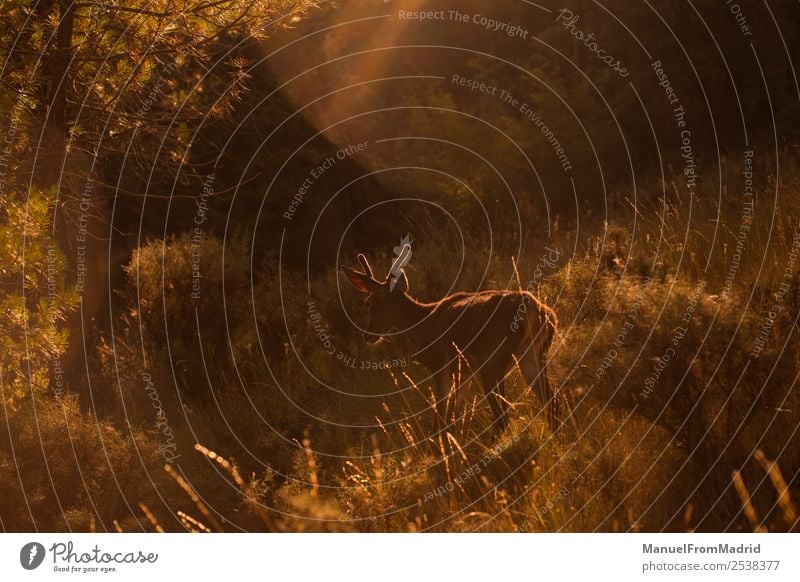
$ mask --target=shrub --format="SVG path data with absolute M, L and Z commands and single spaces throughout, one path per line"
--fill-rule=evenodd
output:
M 88 530 L 115 531 L 115 521 L 125 530 L 143 530 L 148 528 L 136 503 L 143 502 L 154 508 L 162 508 L 165 478 L 157 442 L 152 435 L 141 431 L 124 433 L 113 425 L 80 410 L 76 396 L 70 395 L 63 398 L 26 399 L 11 407 L 4 407 L 0 421 L 6 428 L 0 438 L 0 489 L 5 493 L 0 500 L 0 514 L 4 531 L 39 531 Z
M 54 196 L 52 192 L 31 190 L 24 196 L 15 190 L 0 197 L 0 310 L 0 381 L 3 387 L 3 398 L 10 401 L 24 397 L 32 390 L 43 395 L 50 387 L 59 392 L 63 391 L 65 381 L 60 359 L 67 349 L 68 335 L 62 324 L 70 311 L 76 306 L 78 299 L 75 291 L 66 281 L 64 258 L 52 234 L 50 218 Z

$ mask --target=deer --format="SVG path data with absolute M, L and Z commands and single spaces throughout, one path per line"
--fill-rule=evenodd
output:
M 438 428 L 447 417 L 450 389 L 458 391 L 461 375 L 458 369 L 460 358 L 465 358 L 473 375 L 479 377 L 495 419 L 493 426 L 500 435 L 508 427 L 509 402 L 505 396 L 505 379 L 509 370 L 517 363 L 527 385 L 534 391 L 545 408 L 547 421 L 554 435 L 562 422 L 558 395 L 554 391 L 547 377 L 546 356 L 557 329 L 557 318 L 555 312 L 527 290 L 491 290 L 476 292 L 457 292 L 430 303 L 418 301 L 409 294 L 409 284 L 403 261 L 403 256 L 410 256 L 410 245 L 406 244 L 383 281 L 376 280 L 369 262 L 363 252 L 357 255 L 362 271 L 343 265 L 342 272 L 358 292 L 365 294 L 368 314 L 364 329 L 368 344 L 376 345 L 389 337 L 403 342 L 414 351 L 413 358 L 429 371 L 434 381 L 435 409 Z M 520 311 L 523 315 L 524 325 L 518 325 Z

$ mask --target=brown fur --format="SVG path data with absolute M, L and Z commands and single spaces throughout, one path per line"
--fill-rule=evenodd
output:
M 548 381 L 545 368 L 547 352 L 557 328 L 555 312 L 527 291 L 492 290 L 473 293 L 459 292 L 432 303 L 419 302 L 409 295 L 406 274 L 402 272 L 392 291 L 388 280 L 376 281 L 365 257 L 358 255 L 365 273 L 343 266 L 344 272 L 357 289 L 371 294 L 368 300 L 370 315 L 367 331 L 380 339 L 383 335 L 404 342 L 413 349 L 413 357 L 428 369 L 435 380 L 438 416 L 442 419 L 448 418 L 447 402 L 451 386 L 470 378 L 473 374 L 480 379 L 497 420 L 497 428 L 503 430 L 507 425 L 508 404 L 504 392 L 504 377 L 517 360 L 527 383 L 535 390 L 547 409 L 547 418 L 554 432 L 561 424 L 558 400 Z M 466 358 L 470 368 L 458 374 L 459 352 Z

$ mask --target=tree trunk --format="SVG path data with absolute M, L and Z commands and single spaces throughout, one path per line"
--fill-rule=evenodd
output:
M 67 100 L 69 85 L 69 70 L 72 57 L 72 41 L 74 29 L 74 12 L 73 3 L 69 0 L 58 0 L 54 5 L 58 11 L 58 23 L 54 48 L 45 69 L 45 97 L 44 102 L 47 106 L 44 123 L 43 142 L 38 152 L 37 168 L 34 169 L 34 175 L 39 185 L 44 188 L 50 188 L 58 183 L 66 152 L 67 114 Z
M 56 238 L 66 257 L 70 270 L 70 280 L 77 285 L 81 298 L 80 308 L 68 317 L 66 324 L 70 334 L 69 346 L 62 359 L 67 388 L 80 394 L 85 403 L 91 401 L 86 395 L 88 367 L 98 335 L 108 327 L 105 323 L 107 314 L 107 269 L 103 256 L 105 249 L 103 219 L 108 215 L 102 205 L 101 187 L 93 182 L 91 160 L 81 153 L 68 153 L 68 138 L 71 121 L 68 110 L 69 94 L 72 84 L 73 41 L 75 22 L 75 9 L 73 0 L 54 0 L 45 14 L 57 11 L 58 19 L 54 43 L 44 70 L 43 99 L 46 109 L 41 143 L 37 149 L 37 162 L 33 174 L 35 184 L 43 189 L 58 188 L 57 205 L 54 224 Z M 82 269 L 85 280 L 77 277 Z M 63 173 L 69 167 L 70 175 Z

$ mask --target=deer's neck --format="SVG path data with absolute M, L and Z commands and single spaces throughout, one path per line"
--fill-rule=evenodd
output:
M 417 347 L 423 340 L 419 325 L 428 317 L 433 310 L 436 304 L 434 303 L 429 304 L 420 302 L 405 294 L 405 300 L 400 307 L 399 316 L 400 319 L 398 327 L 407 331 L 401 334 L 406 341 L 413 347 Z

